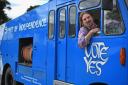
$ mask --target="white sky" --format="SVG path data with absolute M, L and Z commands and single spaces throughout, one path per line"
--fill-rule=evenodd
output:
M 13 19 L 25 13 L 28 7 L 29 8 L 31 6 L 38 5 L 42 5 L 44 3 L 48 2 L 48 0 L 8 0 L 8 1 L 11 5 L 11 10 L 9 10 L 5 9 L 5 12 L 8 16 L 9 17 Z

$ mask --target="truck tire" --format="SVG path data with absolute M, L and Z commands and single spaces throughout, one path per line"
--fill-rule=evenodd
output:
M 5 83 L 4 81 L 5 85 L 16 85 L 16 83 L 14 79 L 13 80 L 13 75 L 11 70 L 10 67 L 8 68 L 7 69 L 5 73 Z

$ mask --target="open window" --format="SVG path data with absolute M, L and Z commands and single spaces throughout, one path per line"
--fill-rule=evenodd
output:
M 101 16 L 100 18 L 101 14 L 101 9 L 94 9 L 92 10 L 87 11 L 84 13 L 87 13 L 91 15 L 95 24 L 98 25 L 95 27 L 100 28 L 100 22 L 101 18 L 100 20 Z M 80 29 L 82 27 L 82 23 L 81 16 L 79 18 Z M 82 11 L 80 14 L 80 16 L 82 12 L 83 13 Z
M 33 38 L 31 37 L 27 37 L 29 38 L 20 38 L 19 41 L 19 64 L 26 65 L 27 66 L 31 66 L 32 64 L 32 52 L 33 42 Z

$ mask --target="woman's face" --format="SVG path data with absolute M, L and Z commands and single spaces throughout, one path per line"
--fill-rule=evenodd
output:
M 83 25 L 88 27 L 92 26 L 93 22 L 94 24 L 92 16 L 89 14 L 84 14 L 82 18 Z

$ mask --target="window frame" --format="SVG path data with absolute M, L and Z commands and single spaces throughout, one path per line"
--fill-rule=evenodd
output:
M 54 39 L 55 27 L 55 10 L 50 10 L 48 16 L 48 39 L 52 40 L 53 39 Z M 52 37 L 50 37 L 49 30 L 50 26 L 49 28 L 50 20 L 50 15 L 53 11 L 54 15 L 54 21 L 53 19 L 54 23 L 53 26 L 52 30 L 53 28 Z
M 59 38 L 63 39 L 65 37 L 66 33 L 66 11 L 65 7 L 64 7 L 60 9 L 59 12 L 59 30 L 58 35 L 59 33 Z M 63 9 L 65 13 L 64 12 L 65 16 L 65 21 L 64 25 L 65 23 L 64 31 L 64 35 L 62 37 L 60 33 L 61 33 L 60 28 L 60 14 Z
M 71 5 L 69 8 L 69 12 L 68 16 L 69 14 L 68 22 L 69 20 L 68 27 L 68 37 L 73 38 L 77 37 L 76 36 L 76 26 L 77 14 L 77 9 L 76 5 Z M 70 13 L 72 7 L 75 7 L 76 11 L 75 18 L 75 29 L 74 27 L 75 31 L 75 35 L 73 36 L 69 35 L 70 23 L 70 18 L 71 20 L 70 15 L 71 11 Z

